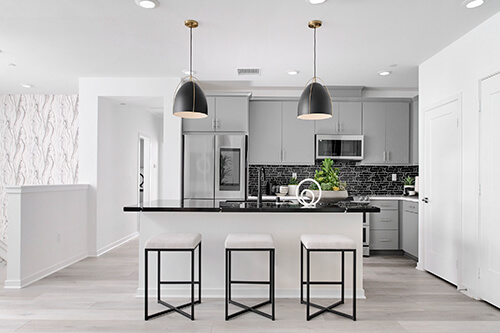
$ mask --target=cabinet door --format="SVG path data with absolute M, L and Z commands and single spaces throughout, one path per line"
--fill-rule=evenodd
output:
M 249 144 L 249 164 L 276 164 L 281 163 L 281 102 L 267 101 L 250 101 Z
M 363 103 L 363 124 L 364 146 L 364 156 L 362 164 L 385 164 L 385 134 L 386 130 L 385 109 L 385 103 L 371 102 Z
M 339 102 L 339 111 L 338 113 L 339 117 L 338 121 L 339 123 L 338 127 L 339 131 L 339 134 L 343 134 L 362 135 L 362 102 Z
M 386 103 L 386 140 L 387 162 L 390 164 L 409 164 L 409 139 L 410 135 L 409 130 L 410 125 L 409 118 L 409 103 Z
M 402 231 L 402 250 L 418 258 L 418 214 L 406 211 L 403 212 Z
M 419 147 L 418 143 L 419 137 L 419 123 L 418 125 L 419 117 L 419 105 L 418 100 L 413 102 L 411 116 L 411 129 L 410 152 L 411 157 L 410 162 L 412 165 L 418 165 L 419 163 L 418 151 Z
M 282 147 L 283 151 L 282 160 L 283 164 L 291 164 L 314 165 L 314 121 L 306 120 L 301 120 L 297 118 L 297 114 L 298 102 L 282 102 Z
M 249 110 L 249 102 L 248 97 L 216 97 L 216 131 L 225 131 L 248 132 Z
M 339 118 L 339 102 L 333 102 L 333 115 L 331 118 L 322 120 L 318 120 L 314 121 L 315 125 L 315 134 L 327 134 L 329 135 L 338 134 Z
M 208 111 L 208 117 L 201 119 L 182 119 L 183 132 L 188 132 L 201 131 L 205 132 L 210 131 L 215 131 L 214 125 L 215 115 L 216 110 L 215 106 L 215 97 L 207 97 Z

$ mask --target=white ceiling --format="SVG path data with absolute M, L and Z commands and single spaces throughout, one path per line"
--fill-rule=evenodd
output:
M 192 18 L 199 21 L 200 27 L 194 30 L 194 67 L 197 77 L 210 89 L 239 89 L 272 87 L 279 88 L 303 87 L 312 74 L 313 31 L 306 26 L 311 19 L 321 19 L 324 25 L 318 31 L 318 75 L 328 85 L 353 85 L 377 88 L 415 89 L 418 85 L 418 65 L 500 10 L 500 0 L 489 0 L 481 7 L 471 10 L 462 7 L 463 0 L 327 0 L 323 5 L 311 5 L 305 0 L 159 0 L 161 5 L 155 10 L 142 9 L 132 0 L 1 0 L 0 8 L 0 93 L 78 93 L 78 77 L 180 77 L 182 69 L 188 69 L 189 31 L 183 24 L 184 19 Z M 238 77 L 236 68 L 257 67 L 262 71 L 260 76 Z M 386 78 L 378 76 L 377 71 L 388 68 L 394 73 Z M 285 73 L 290 69 L 299 69 L 301 74 L 292 77 Z M 29 83 L 35 86 L 30 89 L 20 88 L 20 83 Z

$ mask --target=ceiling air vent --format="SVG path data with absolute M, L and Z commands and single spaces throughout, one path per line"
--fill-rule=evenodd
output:
M 237 71 L 238 71 L 238 75 L 260 75 L 260 68 L 238 68 Z

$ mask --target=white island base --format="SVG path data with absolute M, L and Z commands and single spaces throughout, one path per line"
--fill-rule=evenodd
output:
M 229 233 L 270 233 L 274 238 L 276 253 L 276 298 L 300 298 L 300 234 L 320 234 L 333 233 L 342 234 L 352 239 L 357 245 L 356 259 L 357 267 L 357 298 L 365 298 L 363 286 L 362 223 L 363 213 L 291 212 L 293 213 L 265 212 L 250 213 L 246 212 L 194 212 L 186 211 L 168 212 L 140 212 L 139 277 L 138 297 L 144 297 L 144 244 L 150 238 L 163 232 L 197 232 L 202 234 L 202 297 L 211 298 L 224 298 L 225 259 L 224 240 Z M 268 254 L 254 252 L 248 253 L 233 253 L 233 279 L 264 280 L 268 279 Z M 311 280 L 340 280 L 340 253 L 311 253 Z M 162 253 L 162 279 L 175 280 L 190 280 L 190 253 Z M 268 286 L 260 285 L 233 285 L 233 297 L 266 297 L 268 293 Z M 340 297 L 340 286 L 311 286 L 311 297 Z M 149 297 L 156 295 L 156 254 L 150 253 L 149 266 Z M 345 268 L 346 278 L 345 292 L 346 298 L 352 298 L 352 255 L 346 253 Z M 169 297 L 188 297 L 190 285 L 162 286 Z

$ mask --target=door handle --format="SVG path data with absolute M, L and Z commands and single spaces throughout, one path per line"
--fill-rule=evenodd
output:
M 383 160 L 385 163 L 386 159 L 386 153 L 384 150 L 383 155 Z
M 339 129 L 339 133 L 342 133 L 342 123 L 339 122 L 338 125 Z
M 426 197 L 421 200 L 425 203 L 428 203 L 429 201 L 430 200 Z
M 387 151 L 387 161 L 390 161 L 390 151 Z

